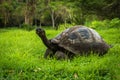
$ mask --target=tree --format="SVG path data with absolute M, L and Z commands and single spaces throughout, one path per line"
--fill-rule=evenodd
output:
M 106 19 L 104 18 L 112 19 L 116 17 L 120 18 L 120 1 L 118 0 L 99 0 L 101 1 L 95 0 L 92 1 L 88 0 L 79 0 L 79 1 L 75 3 L 81 8 L 84 13 L 85 16 L 87 14 L 85 13 L 90 14 L 94 14 L 98 16 L 99 17 L 101 17 L 101 19 Z
M 107 18 L 112 19 L 117 17 L 120 18 L 120 1 L 118 0 L 106 0 L 106 4 L 102 9 L 104 13 L 103 14 L 105 18 Z
M 9 22 L 10 17 L 12 13 L 13 7 L 14 6 L 12 6 L 10 1 L 2 1 L 0 6 L 0 10 L 1 14 L 0 15 L 2 20 L 4 24 L 4 26 L 8 26 L 7 25 Z
M 66 25 L 67 20 L 70 16 L 70 12 L 67 6 L 65 6 L 65 3 L 61 1 L 51 1 L 49 4 L 50 13 L 52 22 L 53 29 L 54 28 L 58 29 L 58 25 L 62 22 L 64 22 Z
M 33 23 L 33 18 L 35 13 L 36 5 L 36 0 L 27 0 L 26 2 L 25 15 L 25 24 L 32 25 Z

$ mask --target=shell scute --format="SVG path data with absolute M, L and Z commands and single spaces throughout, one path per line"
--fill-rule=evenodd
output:
M 79 29 L 79 31 L 78 31 L 83 39 L 89 39 L 90 35 L 87 29 Z

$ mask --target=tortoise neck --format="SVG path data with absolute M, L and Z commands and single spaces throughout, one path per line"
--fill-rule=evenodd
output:
M 54 45 L 51 44 L 50 39 L 49 41 L 47 37 L 46 36 L 46 35 L 42 36 L 41 37 L 43 43 L 44 43 L 46 47 L 52 50 L 55 50 Z

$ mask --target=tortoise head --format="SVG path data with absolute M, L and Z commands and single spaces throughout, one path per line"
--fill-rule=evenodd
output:
M 41 37 L 45 36 L 45 32 L 44 29 L 40 28 L 37 28 L 36 30 L 36 34 L 40 36 Z

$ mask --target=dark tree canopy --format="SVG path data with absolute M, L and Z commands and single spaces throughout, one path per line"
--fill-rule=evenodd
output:
M 92 15 L 97 16 L 98 19 L 101 20 L 107 19 L 120 18 L 120 1 L 118 0 L 99 0 L 101 1 L 95 0 L 91 0 L 93 1 L 87 0 L 11 0 L 0 0 L 0 27 L 2 27 L 9 26 L 7 27 L 14 26 L 20 26 L 23 24 L 32 25 L 36 25 L 40 26 L 40 25 L 44 26 L 45 25 L 49 26 L 53 26 L 53 28 L 57 27 L 59 24 L 64 23 L 64 24 L 69 23 L 84 24 L 84 23 L 88 17 L 89 18 L 91 19 L 92 18 L 87 16 Z

